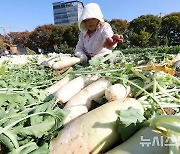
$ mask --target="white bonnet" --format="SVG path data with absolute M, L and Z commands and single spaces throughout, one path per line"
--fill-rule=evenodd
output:
M 84 34 L 88 33 L 87 32 L 87 29 L 84 22 L 82 21 L 89 18 L 95 18 L 99 20 L 100 22 L 104 22 L 103 15 L 100 8 L 98 4 L 94 3 L 90 3 L 88 4 L 87 4 L 84 8 L 82 13 L 79 19 L 78 24 L 80 31 Z

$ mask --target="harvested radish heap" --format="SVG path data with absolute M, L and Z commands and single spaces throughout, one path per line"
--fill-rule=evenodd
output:
M 49 58 L 47 61 L 48 67 L 33 65 L 36 63 L 29 64 L 22 67 L 19 66 L 14 69 L 5 69 L 6 65 L 0 67 L 1 81 L 1 88 L 0 92 L 5 94 L 0 99 L 2 111 L 1 116 L 2 128 L 1 141 L 10 141 L 3 144 L 7 147 L 10 145 L 9 149 L 11 149 L 17 153 L 21 150 L 21 153 L 49 153 L 49 143 L 59 129 L 66 122 L 62 120 L 65 119 L 68 112 L 66 110 L 62 110 L 67 114 L 58 116 L 57 115 L 60 111 L 58 107 L 52 110 L 51 106 L 54 102 L 54 100 L 45 105 L 45 101 L 49 100 L 49 93 L 55 94 L 62 87 L 71 81 L 73 79 L 68 77 L 59 81 L 56 73 L 51 67 L 58 60 Z M 54 151 L 56 153 L 103 153 L 115 147 L 115 145 L 119 144 L 125 141 L 122 145 L 120 151 L 115 151 L 119 154 L 124 152 L 135 153 L 135 152 L 140 153 L 138 150 L 146 150 L 141 153 L 153 152 L 152 148 L 149 149 L 140 147 L 140 140 L 139 136 L 144 135 L 144 139 L 151 138 L 145 134 L 152 136 L 151 133 L 155 132 L 154 136 L 159 136 L 155 133 L 160 129 L 155 129 L 156 123 L 140 132 L 138 138 L 137 128 L 132 131 L 126 131 L 129 129 L 121 125 L 117 127 L 117 110 L 121 111 L 119 120 L 126 119 L 131 122 L 129 126 L 134 125 L 133 119 L 136 121 L 141 123 L 143 119 L 137 120 L 133 113 L 130 119 L 126 115 L 122 117 L 122 111 L 119 107 L 128 104 L 125 98 L 120 105 L 115 106 L 113 102 L 109 102 L 106 110 L 95 109 L 96 113 L 91 111 L 79 117 L 64 127 L 60 132 L 56 140 L 58 140 L 65 146 L 58 149 L 60 144 L 53 141 L 56 145 Z M 143 107 L 157 107 L 154 109 L 166 107 L 175 107 L 179 106 L 179 84 L 179 80 L 169 75 L 165 74 L 162 75 L 156 72 L 151 71 L 147 72 L 142 71 L 136 74 L 131 68 L 133 64 L 138 67 L 139 63 L 139 58 L 136 54 L 125 59 L 121 54 L 115 56 L 120 65 L 109 65 L 108 62 L 112 57 L 112 53 L 103 59 L 98 58 L 98 59 L 91 61 L 92 66 L 86 67 L 82 67 L 78 65 L 74 65 L 72 71 L 67 71 L 78 77 L 81 75 L 98 73 L 102 77 L 108 78 L 113 83 L 127 83 L 131 85 L 131 91 L 134 92 L 136 98 L 143 103 Z M 175 132 L 174 136 L 180 136 L 178 132 L 179 128 L 175 126 L 179 125 L 179 121 L 174 121 L 169 119 L 169 121 L 160 121 L 157 123 L 164 127 L 165 122 L 167 127 L 170 124 L 175 123 L 171 128 L 177 128 L 177 130 L 170 131 L 171 133 Z M 85 108 L 88 112 L 86 105 L 77 106 L 70 106 L 72 113 L 81 113 Z M 53 81 L 58 81 L 55 84 L 56 88 L 46 88 L 50 85 L 52 85 Z M 146 78 L 151 79 L 146 85 L 142 84 Z M 15 108 L 18 113 L 18 115 L 12 117 Z M 6 98 L 8 93 L 13 93 L 11 97 Z M 165 137 L 169 137 L 168 132 L 172 129 L 167 129 L 167 133 Z M 45 92 L 48 96 L 47 98 L 42 97 Z M 156 153 L 167 153 L 164 151 L 156 151 Z M 67 103 L 77 94 L 74 94 L 66 103 Z M 0 153 L 9 153 L 0 149 Z M 88 86 L 87 84 L 84 88 L 80 89 L 79 93 Z M 35 109 L 35 104 L 36 102 L 39 108 Z M 23 125 L 28 125 L 28 127 L 19 126 L 18 124 Z M 124 113 L 128 113 L 129 109 L 124 111 Z M 174 151 L 171 153 L 179 153 L 179 151 Z M 137 102 L 134 106 L 134 108 L 138 106 Z M 139 55 L 142 59 L 144 54 Z M 18 123 L 13 121 L 18 119 Z M 128 135 L 127 132 L 133 132 Z M 90 96 L 87 100 L 92 99 Z M 2 149 L 5 147 L 1 144 Z M 126 65 L 122 65 L 125 61 Z M 17 98 L 16 94 L 20 94 Z M 143 115 L 141 111 L 139 115 Z M 42 91 L 37 90 L 42 88 Z M 134 140 L 131 140 L 131 135 Z M 24 118 L 27 117 L 26 122 Z M 60 135 L 62 138 L 58 139 Z M 18 143 L 14 140 L 17 139 Z M 42 124 L 41 120 L 44 120 Z M 36 124 L 31 126 L 30 124 Z M 51 146 L 51 152 L 53 151 Z M 130 64 L 127 63 L 129 60 Z M 50 92 L 47 94 L 46 91 Z M 111 111 L 113 107 L 113 112 Z M 105 120 L 100 120 L 104 118 Z
M 70 154 L 74 153 L 75 154 L 101 153 L 113 147 L 114 144 L 119 141 L 120 138 L 116 129 L 116 120 L 118 116 L 116 112 L 118 111 L 116 110 L 125 110 L 129 108 L 130 107 L 132 107 L 141 111 L 140 113 L 143 114 L 144 110 L 141 104 L 136 100 L 132 98 L 129 98 L 123 101 L 121 100 L 112 101 L 114 102 L 107 103 L 83 115 L 64 127 L 59 133 L 57 138 L 52 141 L 50 145 L 50 153 L 53 154 L 65 153 Z
M 56 100 L 55 105 L 54 103 L 54 107 L 57 103 L 62 104 L 60 103 L 65 103 L 73 96 L 85 87 L 94 81 L 98 79 L 98 76 L 96 75 L 89 76 L 87 75 L 84 75 L 80 76 L 68 82 L 59 88 L 53 95 L 55 96 Z
M 104 79 L 99 79 L 99 80 L 92 83 L 83 89 L 72 97 L 66 104 L 64 108 L 71 111 L 69 115 L 66 118 L 64 122 L 64 124 L 67 124 L 76 118 L 88 112 L 92 105 L 91 104 L 92 100 L 96 100 L 95 101 L 103 96 L 105 93 L 106 88 L 108 88 L 111 84 L 108 80 Z

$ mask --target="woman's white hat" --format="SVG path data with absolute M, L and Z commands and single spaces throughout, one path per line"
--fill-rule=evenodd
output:
M 84 7 L 84 8 L 82 13 L 79 19 L 78 24 L 80 31 L 84 34 L 86 34 L 88 29 L 86 27 L 84 22 L 82 21 L 89 18 L 95 18 L 99 20 L 100 22 L 104 22 L 103 15 L 100 8 L 98 4 L 94 3 L 90 3 L 88 4 Z

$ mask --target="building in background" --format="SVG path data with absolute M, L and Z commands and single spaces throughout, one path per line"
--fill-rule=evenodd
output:
M 79 1 L 67 1 L 69 2 L 59 1 L 61 2 L 57 2 L 53 3 L 54 22 L 55 25 L 69 25 L 75 22 L 77 22 L 82 12 L 84 5 L 83 7 L 83 2 Z

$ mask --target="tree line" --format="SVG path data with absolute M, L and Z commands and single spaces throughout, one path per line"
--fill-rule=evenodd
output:
M 129 22 L 127 20 L 117 19 L 112 19 L 111 21 L 105 20 L 111 24 L 114 33 L 124 34 L 125 42 L 122 44 L 118 44 L 117 49 L 123 49 L 131 47 L 146 47 L 169 46 L 175 46 L 180 44 L 180 12 L 175 12 L 169 14 L 162 17 L 149 14 L 140 16 L 136 18 Z M 32 32 L 11 32 L 7 35 L 14 44 L 22 44 L 23 46 L 35 51 L 38 52 L 38 48 L 42 49 L 47 52 L 51 52 L 56 51 L 68 53 L 72 52 L 77 44 L 79 32 L 78 25 L 79 24 L 75 23 L 71 25 L 54 25 L 52 24 L 39 26 L 35 28 Z

